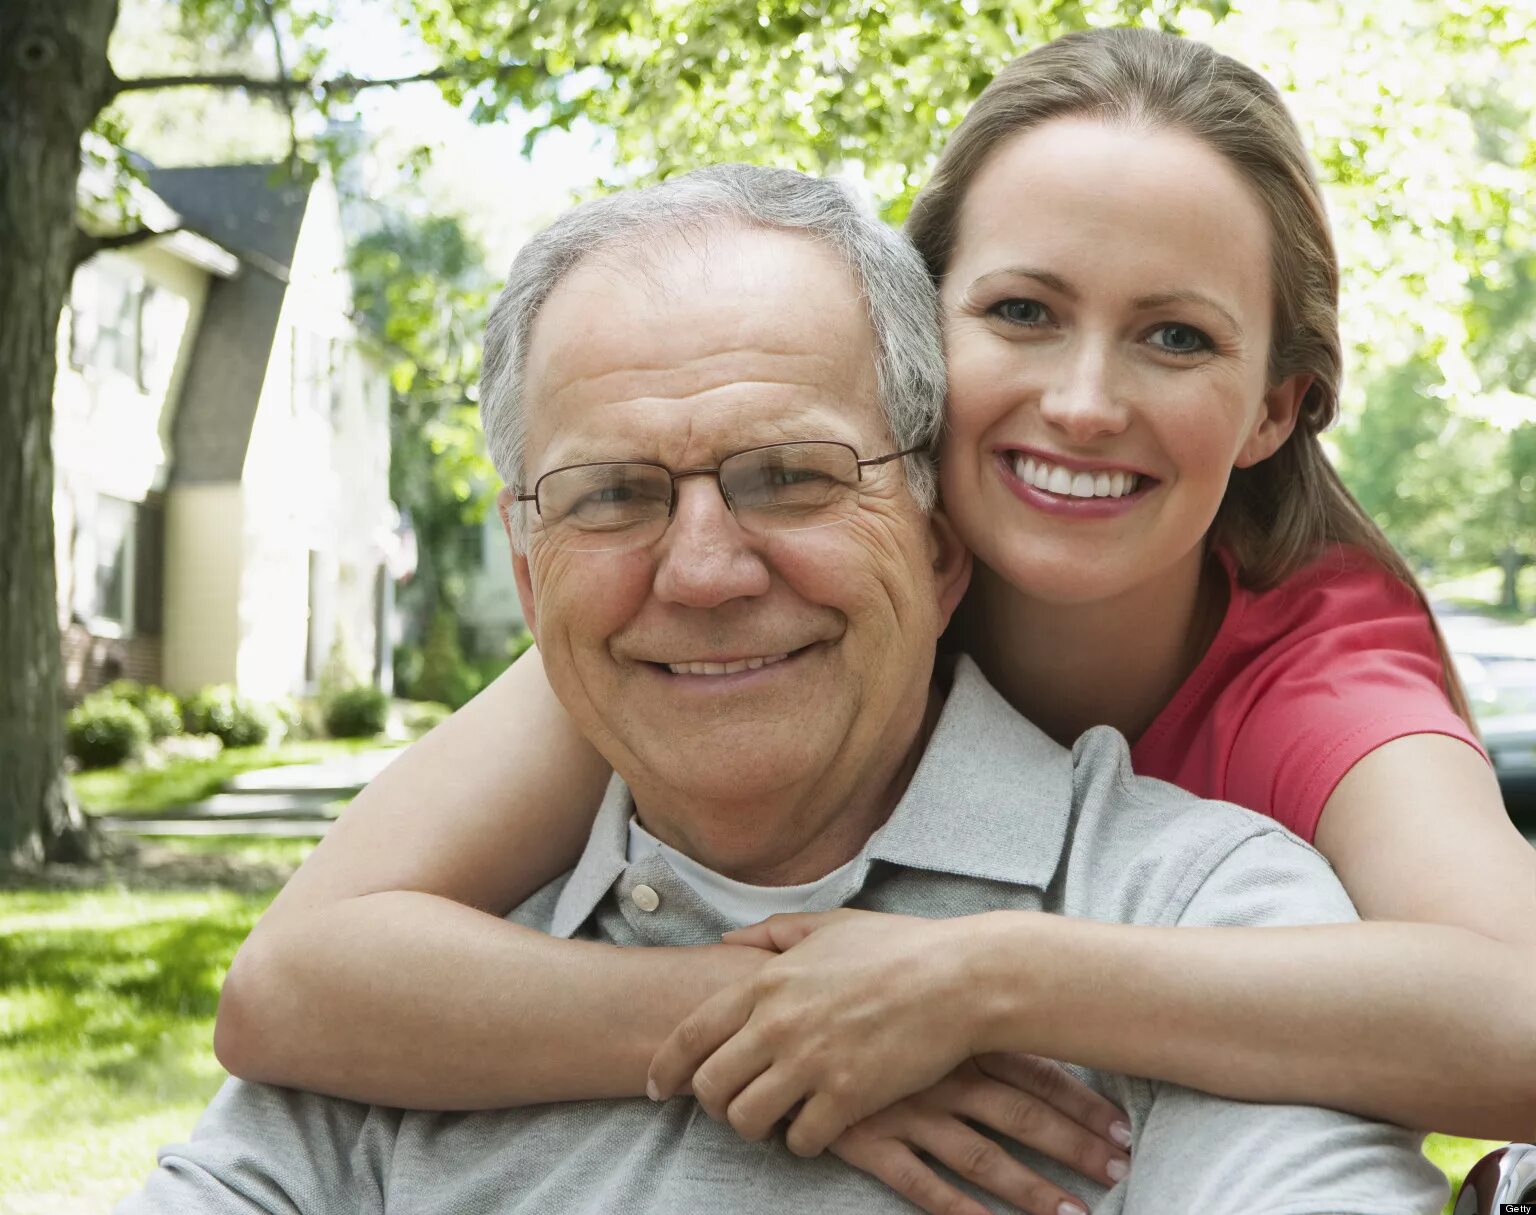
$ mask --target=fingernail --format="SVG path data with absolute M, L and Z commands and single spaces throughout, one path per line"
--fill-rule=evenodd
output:
M 1124 1180 L 1129 1171 L 1129 1165 L 1125 1160 L 1113 1159 L 1107 1164 L 1106 1171 L 1113 1181 L 1118 1182 Z
M 660 1101 L 660 1095 L 659 1090 L 654 1080 L 648 1078 L 646 1085 L 646 1093 L 649 1099 L 655 1102 Z
M 1069 1201 L 1064 1201 L 1057 1207 L 1057 1215 L 1087 1215 L 1087 1211 L 1084 1207 L 1077 1203 Z
M 1132 1141 L 1131 1129 L 1128 1124 L 1122 1121 L 1113 1122 L 1109 1129 L 1110 1138 L 1122 1148 L 1130 1149 Z

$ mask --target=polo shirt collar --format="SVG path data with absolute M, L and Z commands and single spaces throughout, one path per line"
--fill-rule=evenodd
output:
M 1046 889 L 1060 866 L 1074 797 L 1072 755 L 1012 709 L 966 655 L 957 658 L 949 694 L 909 787 L 886 823 L 869 839 L 855 883 L 861 887 L 870 861 Z M 557 901 L 551 924 L 552 936 L 569 938 L 577 932 L 627 868 L 627 827 L 633 804 L 626 784 L 615 774 L 608 787 L 584 851 Z
M 869 858 L 909 868 L 967 876 L 1046 890 L 1061 863 L 1073 802 L 1073 755 L 1010 707 L 967 655 L 956 660 L 950 691 L 923 756 L 902 799 L 886 823 L 873 836 L 865 852 Z

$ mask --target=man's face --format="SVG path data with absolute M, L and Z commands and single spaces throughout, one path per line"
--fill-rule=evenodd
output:
M 737 524 L 711 476 L 678 480 L 676 510 L 663 536 L 651 546 L 594 552 L 555 547 L 535 529 L 526 553 L 515 556 L 519 591 L 553 687 L 575 721 L 632 787 L 648 826 L 720 869 L 766 873 L 776 852 L 823 828 L 809 804 L 848 797 L 901 761 L 918 733 L 929 687 L 935 643 L 968 575 L 968 561 L 945 524 L 921 513 L 907 490 L 901 460 L 865 472 L 852 519 L 813 530 L 752 534 Z M 528 410 L 527 482 L 564 465 L 603 460 L 651 461 L 675 470 L 717 466 L 725 456 L 759 445 L 816 438 L 846 442 L 864 458 L 894 450 L 878 405 L 873 333 L 853 275 L 835 255 L 794 234 L 733 229 L 649 248 L 640 271 L 624 270 L 625 252 L 579 265 L 550 296 L 533 329 L 526 375 Z M 804 822 L 764 822 L 738 812 L 769 804 L 798 807 Z M 779 661 L 729 674 L 686 664 L 729 664 L 784 655 Z

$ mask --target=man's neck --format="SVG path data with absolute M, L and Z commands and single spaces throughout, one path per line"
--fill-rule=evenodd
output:
M 741 882 L 762 886 L 800 885 L 817 880 L 853 859 L 899 804 L 924 753 L 945 701 L 938 672 L 919 713 L 908 715 L 905 747 L 894 741 L 872 749 L 871 761 L 858 771 L 818 773 L 765 795 L 742 799 L 692 798 L 676 791 L 630 784 L 639 822 L 653 836 L 716 873 Z

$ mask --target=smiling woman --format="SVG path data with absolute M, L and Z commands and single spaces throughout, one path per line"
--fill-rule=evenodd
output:
M 576 859 L 604 773 L 551 698 L 550 682 L 602 747 L 622 732 L 579 705 L 586 673 L 663 680 L 649 721 L 625 723 L 660 770 L 677 677 L 636 668 L 642 663 L 718 661 L 815 644 L 792 661 L 836 664 L 834 646 L 865 646 L 872 662 L 915 663 L 899 612 L 870 614 L 851 590 L 780 579 L 717 539 L 730 522 L 716 489 L 680 486 L 675 515 L 655 551 L 617 557 L 601 584 L 569 569 L 567 556 L 523 557 L 525 595 L 582 597 L 606 643 L 539 634 L 549 678 L 532 654 L 362 795 L 247 944 L 229 982 L 220 1048 L 236 1073 L 350 1096 L 462 1108 L 596 1093 L 635 1094 L 657 1046 L 667 1088 L 692 1075 L 712 1107 L 738 1125 L 737 1097 L 774 1076 L 770 1105 L 780 1113 L 804 1099 L 792 1142 L 815 1152 L 866 1111 L 861 1095 L 921 1064 L 924 1051 L 976 1018 L 977 1041 L 1251 1101 L 1329 1105 L 1387 1121 L 1480 1135 L 1522 1136 L 1536 1122 L 1536 859 L 1507 821 L 1458 688 L 1411 574 L 1348 496 L 1317 436 L 1334 419 L 1340 364 L 1337 271 L 1320 193 L 1279 94 L 1249 69 L 1203 46 L 1141 29 L 1075 34 L 1017 60 L 976 102 L 914 208 L 910 232 L 939 288 L 949 355 L 943 510 L 978 558 L 955 633 L 989 680 L 1059 744 L 1110 724 L 1132 742 L 1138 770 L 1279 820 L 1326 855 L 1367 923 L 1246 931 L 1104 924 L 1057 916 L 980 915 L 947 927 L 940 956 L 913 957 L 918 929 L 869 920 L 795 920 L 742 941 L 787 963 L 716 945 L 648 963 L 539 938 L 463 905 L 503 913 Z M 706 466 L 742 444 L 836 437 L 875 452 L 848 412 L 815 433 L 763 435 L 692 365 L 681 381 L 647 368 L 624 399 L 706 401 L 709 427 L 650 451 L 572 383 L 562 408 L 590 411 L 611 457 Z M 1044 1149 L 1106 1183 L 1122 1178 L 1129 1132 L 1104 1101 L 1051 1068 L 1011 1076 L 1055 1137 Z M 768 778 L 794 730 L 848 706 L 840 684 L 738 724 L 750 779 Z M 812 344 L 828 335 L 817 303 L 838 288 L 805 258 L 780 264 L 784 329 Z M 838 604 L 849 628 L 819 633 L 820 614 L 789 617 L 805 627 L 741 642 L 728 628 L 762 598 Z M 974 977 L 942 1008 L 914 1002 L 906 978 L 923 968 L 958 966 Z M 889 1173 L 928 1210 L 954 1197 L 910 1152 Z M 700 632 L 639 629 L 641 592 L 685 608 Z M 571 360 L 610 340 L 580 308 L 558 319 Z M 690 751 L 691 778 L 728 791 L 737 769 L 707 747 Z M 711 318 L 648 339 L 670 358 L 690 359 Z M 536 431 L 525 435 L 529 464 L 543 471 L 572 460 Z M 521 389 L 523 368 L 486 362 L 499 379 L 487 398 Z M 310 1009 L 345 1008 L 344 1035 L 317 1025 Z M 839 1008 L 879 1035 L 839 1036 Z M 818 1042 L 816 1058 L 785 1065 L 797 1043 Z M 709 559 L 672 562 L 672 543 Z M 523 731 L 508 741 L 503 723 L 516 713 Z

